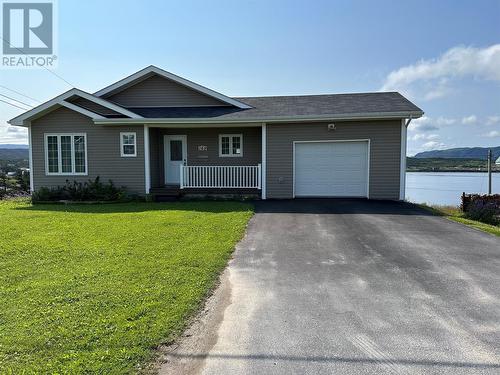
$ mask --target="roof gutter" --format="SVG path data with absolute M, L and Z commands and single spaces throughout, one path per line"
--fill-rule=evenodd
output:
M 411 119 L 421 117 L 424 113 L 419 111 L 412 112 L 388 112 L 366 113 L 311 116 L 277 117 L 268 117 L 241 119 L 223 119 L 213 118 L 209 119 L 203 118 L 143 118 L 139 119 L 127 118 L 119 118 L 95 119 L 94 124 L 105 125 L 142 124 L 211 124 L 238 123 L 279 123 L 300 122 L 309 121 L 313 122 L 324 121 L 345 121 L 364 120 L 387 119 L 396 119 L 407 118 Z

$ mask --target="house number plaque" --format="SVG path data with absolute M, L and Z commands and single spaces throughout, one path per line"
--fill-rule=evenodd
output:
M 198 147 L 198 151 L 206 151 L 208 150 L 208 146 L 204 145 L 199 145 Z

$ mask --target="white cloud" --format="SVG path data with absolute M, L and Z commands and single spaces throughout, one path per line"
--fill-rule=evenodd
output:
M 380 91 L 401 91 L 411 97 L 416 97 L 426 100 L 430 100 L 445 96 L 453 90 L 450 86 L 450 80 L 463 77 L 470 77 L 495 81 L 500 81 L 500 44 L 496 44 L 483 48 L 479 48 L 460 46 L 452 48 L 447 51 L 442 55 L 435 59 L 422 60 L 414 64 L 402 67 L 389 73 Z
M 441 116 L 435 119 L 427 116 L 424 116 L 411 122 L 408 129 L 411 131 L 419 131 L 423 132 L 430 131 L 434 131 L 444 126 L 448 126 L 456 123 L 456 119 L 444 117 Z
M 439 116 L 435 121 L 436 125 L 441 126 L 447 126 L 456 123 L 456 119 L 443 117 Z
M 13 144 L 28 144 L 27 137 L 27 129 L 25 128 L 9 126 L 9 125 L 0 123 L 0 144 L 12 143 Z
M 494 130 L 496 131 L 491 131 L 483 135 L 486 137 L 493 138 L 500 137 L 500 131 L 498 131 Z
M 499 123 L 500 123 L 500 116 L 496 115 L 494 116 L 489 116 L 486 121 L 486 125 L 493 125 Z
M 418 133 L 411 137 L 411 140 L 415 141 L 420 140 L 434 140 L 439 139 L 439 135 L 437 134 L 430 134 Z
M 423 144 L 422 144 L 421 148 L 424 150 L 430 150 L 441 149 L 446 148 L 446 145 L 444 143 L 435 141 L 430 141 Z
M 475 124 L 477 121 L 477 117 L 475 115 L 472 115 L 462 118 L 462 124 L 467 124 L 465 125 L 471 124 Z

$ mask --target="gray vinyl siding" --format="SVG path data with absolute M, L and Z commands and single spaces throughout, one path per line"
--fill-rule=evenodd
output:
M 370 139 L 370 159 L 369 198 L 374 199 L 390 199 L 395 200 L 399 199 L 400 176 L 401 124 L 401 120 L 388 120 L 384 121 L 344 122 L 335 122 L 336 130 L 328 132 L 327 123 L 275 124 L 267 124 L 267 197 L 280 199 L 293 198 L 293 141 L 341 140 Z
M 105 97 L 109 100 L 126 107 L 151 107 L 156 106 L 160 107 L 209 106 L 218 106 L 226 104 L 214 98 L 198 92 L 194 90 L 162 77 L 155 75 L 127 88 L 121 92 Z
M 145 190 L 144 157 L 143 137 L 144 133 L 143 126 L 102 126 L 93 124 L 90 118 L 66 108 L 60 108 L 31 123 L 33 165 L 33 179 L 35 191 L 42 186 L 51 187 L 64 185 L 66 180 L 83 182 L 99 176 L 104 183 L 111 179 L 118 186 L 125 186 L 130 192 L 144 194 Z M 44 133 L 86 133 L 88 176 L 46 176 L 45 171 L 45 150 Z M 136 132 L 137 140 L 137 157 L 120 157 L 120 132 Z
M 150 154 L 151 175 L 152 187 L 162 186 L 164 183 L 164 135 L 187 135 L 187 165 L 226 166 L 236 166 L 240 165 L 253 166 L 261 163 L 262 150 L 261 145 L 261 127 L 250 127 L 248 128 L 211 128 L 169 129 L 151 129 Z M 242 134 L 243 138 L 243 157 L 219 157 L 219 134 Z M 199 151 L 197 147 L 201 145 L 207 146 L 207 151 Z

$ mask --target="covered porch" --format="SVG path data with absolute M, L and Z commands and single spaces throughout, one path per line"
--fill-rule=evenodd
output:
M 263 148 L 262 135 L 264 126 L 260 124 L 248 126 L 215 126 L 207 127 L 203 126 L 191 127 L 182 125 L 176 126 L 160 124 L 156 126 L 151 125 L 146 128 L 149 144 L 149 169 L 150 193 L 154 195 L 176 196 L 190 194 L 244 195 L 261 196 L 263 182 L 262 177 L 262 152 Z

